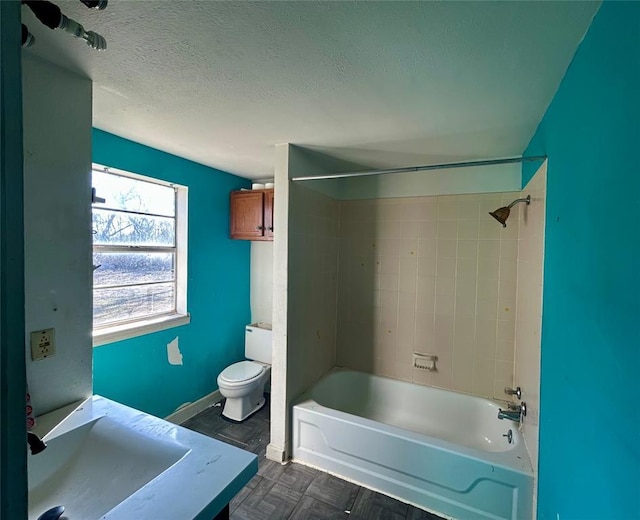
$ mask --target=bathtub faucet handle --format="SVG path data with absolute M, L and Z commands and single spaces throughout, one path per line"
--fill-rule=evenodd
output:
M 504 392 L 508 395 L 515 395 L 519 401 L 522 399 L 522 392 L 520 387 L 519 386 L 514 389 L 509 387 L 505 387 Z

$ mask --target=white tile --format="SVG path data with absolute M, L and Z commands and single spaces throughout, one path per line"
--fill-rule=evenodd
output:
M 452 316 L 440 316 L 436 315 L 434 326 L 435 343 L 436 353 L 443 356 L 445 352 L 451 352 L 453 348 L 454 321 Z
M 477 319 L 476 324 L 476 334 L 475 336 L 477 345 L 478 344 L 482 343 L 487 345 L 494 344 L 493 350 L 495 354 L 495 347 L 497 334 L 496 333 L 496 320 Z
M 435 302 L 435 313 L 437 317 L 439 316 L 454 317 L 454 296 L 447 294 L 437 294 Z
M 419 255 L 417 263 L 418 269 L 418 277 L 434 276 L 436 273 L 436 267 L 437 263 L 435 255 Z
M 372 242 L 372 248 L 376 250 L 374 252 L 382 256 L 395 256 L 399 255 L 401 240 L 399 239 L 381 239 L 376 242 Z
M 502 260 L 516 260 L 518 256 L 518 240 L 509 240 L 502 238 L 500 246 L 500 256 Z
M 437 240 L 433 239 L 434 240 L 428 239 L 418 239 L 418 257 L 437 257 Z
M 413 375 L 413 367 L 411 363 L 403 362 L 405 363 L 396 362 L 395 371 L 397 379 L 407 382 L 411 382 Z
M 516 298 L 516 287 L 517 285 L 515 281 L 499 280 L 499 288 L 498 297 L 499 301 L 506 303 L 510 303 L 515 304 Z
M 456 313 L 454 321 L 454 341 L 457 348 L 462 351 L 471 353 L 475 347 L 475 324 L 476 322 L 474 314 L 460 314 Z
M 458 240 L 457 249 L 457 258 L 466 258 L 477 259 L 478 255 L 478 240 L 465 240 Z
M 506 321 L 510 320 L 514 321 L 516 317 L 516 308 L 515 303 L 511 303 L 499 302 L 497 309 L 497 319 L 502 320 L 506 320 Z
M 419 249 L 419 243 L 418 239 L 401 239 L 399 246 L 399 257 L 417 258 Z
M 456 301 L 467 301 L 475 306 L 476 296 L 476 284 L 475 280 L 469 279 L 458 279 L 456 282 Z
M 460 240 L 477 240 L 479 235 L 479 223 L 476 221 L 459 221 L 457 228 L 457 238 Z
M 515 340 L 515 323 L 512 321 L 497 321 L 497 341 L 502 342 L 508 343 L 513 345 Z
M 470 258 L 458 257 L 456 263 L 456 279 L 462 279 L 475 280 L 477 277 L 477 262 L 474 258 Z
M 475 327 L 475 320 L 465 328 L 463 322 L 460 329 L 454 322 L 454 356 L 462 356 L 472 360 L 474 359 L 475 339 L 474 333 Z
M 472 220 L 477 221 L 479 214 L 479 200 L 475 198 L 469 197 L 460 197 L 458 201 L 458 215 L 457 213 L 458 220 Z
M 445 221 L 438 221 L 437 230 L 437 234 L 438 240 L 457 240 L 457 227 L 458 223 L 454 220 L 447 220 Z
M 398 291 L 399 280 L 399 276 L 396 274 L 385 274 L 380 274 L 379 281 L 380 279 L 379 286 L 379 290 L 384 291 Z
M 418 299 L 423 298 L 434 300 L 433 299 L 435 295 L 436 281 L 436 276 L 419 276 L 417 280 L 417 293 Z
M 421 239 L 436 240 L 437 236 L 437 231 L 438 225 L 437 221 L 433 220 L 427 220 L 423 221 L 419 221 L 418 224 L 417 234 L 417 238 Z
M 457 220 L 457 200 L 451 200 L 441 197 L 438 203 L 438 220 Z
M 445 295 L 454 296 L 455 294 L 456 281 L 454 277 L 450 277 L 438 276 L 436 279 L 436 295 Z
M 416 313 L 420 314 L 425 315 L 429 314 L 433 316 L 435 312 L 435 285 L 432 293 L 430 294 L 423 292 L 425 290 L 421 286 L 422 279 L 419 279 L 418 284 L 418 290 L 416 296 Z
M 401 222 L 401 238 L 406 239 L 418 239 L 418 221 L 412 222 Z
M 374 235 L 376 239 L 397 239 L 401 238 L 402 226 L 402 222 L 386 221 L 380 221 L 382 222 L 377 222 L 372 226 L 374 230 Z
M 479 222 L 478 229 L 478 238 L 486 240 L 492 239 L 496 240 L 501 238 L 501 232 L 503 228 L 498 222 L 493 219 L 489 220 L 483 220 Z
M 422 197 L 419 203 L 419 206 L 417 218 L 422 221 L 437 220 L 438 212 L 438 206 L 437 201 L 435 197 Z
M 404 216 L 404 209 L 402 203 L 398 202 L 397 199 L 388 199 L 384 201 L 384 203 L 379 205 L 376 209 L 377 216 L 378 220 L 385 221 L 399 221 L 403 220 Z
M 417 258 L 400 258 L 399 281 L 399 291 L 404 292 L 415 293 L 417 289 Z
M 499 302 L 498 301 L 498 288 L 499 280 L 496 278 L 479 278 L 477 282 L 477 296 L 478 300 L 489 300 L 495 303 Z
M 437 258 L 456 258 L 457 242 L 456 240 L 442 239 L 441 241 L 440 238 L 437 242 Z
M 512 361 L 502 360 L 496 360 L 495 369 L 495 376 L 497 380 L 508 381 L 513 379 L 513 373 L 514 367 Z
M 509 342 L 499 341 L 496 344 L 496 360 L 510 361 L 513 362 L 514 358 L 514 344 Z
M 513 260 L 500 261 L 499 276 L 501 280 L 515 282 L 517 279 L 517 261 Z
M 455 278 L 456 272 L 456 262 L 455 257 L 450 258 L 444 257 L 438 257 L 436 267 L 436 273 L 438 278 Z
M 473 393 L 473 362 L 468 362 L 464 359 L 460 360 L 456 357 L 454 357 L 454 361 L 452 373 L 452 389 L 460 392 L 469 393 Z
M 473 380 L 472 384 L 474 393 L 478 395 L 490 397 L 493 393 L 494 387 L 493 383 L 494 381 L 494 362 L 490 360 L 474 360 L 473 376 Z
M 490 259 L 496 262 L 498 262 L 500 258 L 501 246 L 501 241 L 497 240 L 479 240 L 478 255 L 479 259 L 480 258 Z
M 489 300 L 478 298 L 477 302 L 476 315 L 478 319 L 485 320 L 497 320 L 497 302 L 493 300 Z
M 379 307 L 384 308 L 390 309 L 393 311 L 397 312 L 398 300 L 398 290 L 379 290 Z
M 476 305 L 474 300 L 468 300 L 456 297 L 455 304 L 455 309 L 456 323 L 460 320 L 467 326 L 472 327 L 472 331 L 475 326 L 476 309 Z
M 434 340 L 434 334 L 435 330 L 434 317 L 433 313 L 427 314 L 416 314 L 415 337 L 415 345 L 428 344 L 426 343 L 433 344 Z
M 402 208 L 401 220 L 406 221 L 417 221 L 421 214 L 421 206 L 417 198 L 404 198 L 399 200 Z
M 502 228 L 501 235 L 501 239 L 518 239 L 519 233 L 519 224 L 517 219 L 513 219 L 509 218 L 507 222 L 507 228 Z
M 500 271 L 500 265 L 497 261 L 487 258 L 478 258 L 478 279 L 498 279 Z

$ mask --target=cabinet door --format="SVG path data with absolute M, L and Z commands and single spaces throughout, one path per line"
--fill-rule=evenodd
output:
M 265 238 L 272 240 L 274 232 L 273 224 L 274 206 L 273 204 L 274 200 L 274 190 L 264 192 L 264 215 L 265 229 L 264 234 Z
M 231 193 L 230 206 L 230 232 L 231 238 L 238 239 L 262 239 L 264 231 L 263 208 L 263 192 L 259 191 L 240 191 Z

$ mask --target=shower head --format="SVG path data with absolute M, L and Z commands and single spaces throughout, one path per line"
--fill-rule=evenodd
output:
M 521 202 L 525 202 L 528 206 L 530 204 L 531 198 L 528 194 L 526 198 L 517 199 L 507 206 L 499 208 L 492 212 L 488 213 L 499 222 L 504 227 L 506 227 L 506 221 L 510 214 L 510 209 L 515 205 Z

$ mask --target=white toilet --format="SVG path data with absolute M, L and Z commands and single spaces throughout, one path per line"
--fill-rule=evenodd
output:
M 261 409 L 265 402 L 264 393 L 265 384 L 269 381 L 272 357 L 272 333 L 270 324 L 259 323 L 246 326 L 245 331 L 245 357 L 250 361 L 242 361 L 232 364 L 221 372 L 217 379 L 217 383 L 221 394 L 226 400 L 222 415 L 234 421 L 243 421 L 251 415 Z

